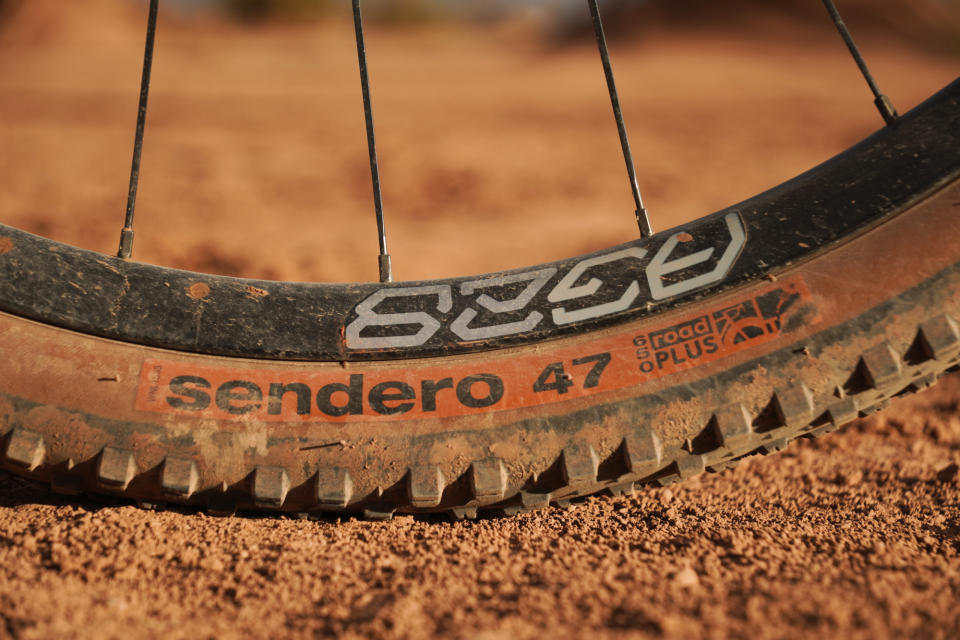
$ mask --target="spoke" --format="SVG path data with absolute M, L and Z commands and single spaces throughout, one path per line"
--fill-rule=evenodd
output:
M 379 244 L 379 276 L 381 282 L 392 282 L 392 269 L 391 258 L 387 250 L 387 246 L 376 144 L 366 57 L 366 53 L 360 4 L 360 0 L 353 0 L 353 11 L 365 116 L 366 130 L 370 165 Z
M 641 237 L 647 237 L 653 234 L 647 211 L 643 203 L 639 188 L 635 166 L 627 134 L 608 50 L 606 39 L 600 16 L 597 0 L 588 0 L 596 38 L 604 70 L 607 85 L 618 130 L 620 141 L 636 207 L 635 213 Z
M 823 0 L 823 3 L 866 81 L 875 98 L 874 103 L 888 126 L 894 124 L 899 117 L 889 98 L 880 91 L 851 35 L 832 0 Z
M 121 233 L 121 237 L 117 256 L 126 260 L 131 257 L 134 235 L 133 226 L 145 124 L 153 56 L 159 0 L 150 0 L 145 49 L 140 91 L 136 131 L 124 224 Z

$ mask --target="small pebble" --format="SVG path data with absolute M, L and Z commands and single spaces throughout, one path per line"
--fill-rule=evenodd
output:
M 694 588 L 700 585 L 698 574 L 690 567 L 686 567 L 674 575 L 673 579 L 673 583 L 679 587 L 684 588 Z

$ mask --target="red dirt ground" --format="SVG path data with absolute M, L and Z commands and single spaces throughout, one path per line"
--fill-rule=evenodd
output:
M 800 441 L 778 456 L 749 459 L 736 469 L 629 497 L 593 498 L 568 510 L 455 524 L 402 517 L 386 523 L 207 517 L 193 512 L 152 512 L 109 502 L 61 498 L 10 476 L 0 474 L 0 637 L 291 637 L 318 636 L 406 638 L 621 637 L 960 637 L 960 379 L 954 376 L 931 391 L 817 441 Z M 634 236 L 632 206 L 595 52 L 589 42 L 561 47 L 528 38 L 530 24 L 516 22 L 486 30 L 442 25 L 368 33 L 390 244 L 400 279 L 503 269 L 598 248 Z M 185 23 L 167 15 L 161 24 L 138 211 L 136 258 L 171 266 L 267 278 L 329 280 L 374 279 L 376 247 L 351 29 L 344 23 L 244 29 L 202 20 Z M 714 32 L 654 31 L 615 43 L 613 54 L 643 189 L 657 229 L 662 229 L 737 201 L 822 161 L 881 125 L 862 80 L 830 29 L 772 20 L 766 33 L 733 25 Z M 50 0 L 32 2 L 0 35 L 0 221 L 88 248 L 114 252 L 123 210 L 142 44 L 140 5 L 100 0 L 54 14 Z M 955 77 L 958 59 L 866 33 L 859 39 L 886 91 L 904 111 Z

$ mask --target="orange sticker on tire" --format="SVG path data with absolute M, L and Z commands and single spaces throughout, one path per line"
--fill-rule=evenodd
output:
M 143 362 L 136 403 L 139 410 L 218 419 L 272 421 L 339 421 L 403 420 L 447 417 L 536 406 L 633 386 L 691 369 L 778 338 L 788 329 L 791 319 L 802 317 L 806 325 L 816 321 L 807 287 L 797 275 L 740 301 L 698 312 L 653 329 L 599 338 L 592 342 L 546 351 L 433 366 L 429 363 L 373 369 L 360 365 L 334 369 L 327 366 L 312 372 L 308 368 L 224 367 L 154 359 Z

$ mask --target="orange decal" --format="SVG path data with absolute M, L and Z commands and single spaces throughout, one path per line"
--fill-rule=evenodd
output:
M 258 365 L 222 367 L 153 359 L 143 362 L 136 405 L 140 410 L 219 419 L 282 421 L 334 421 L 403 420 L 466 415 L 485 411 L 516 409 L 576 398 L 636 385 L 693 368 L 780 337 L 787 322 L 802 310 L 809 311 L 810 293 L 800 278 L 794 276 L 736 303 L 710 309 L 649 330 L 601 337 L 594 341 L 530 354 L 496 356 L 444 366 L 425 361 L 389 369 L 371 370 L 361 364 L 335 368 L 326 365 L 316 371 Z

